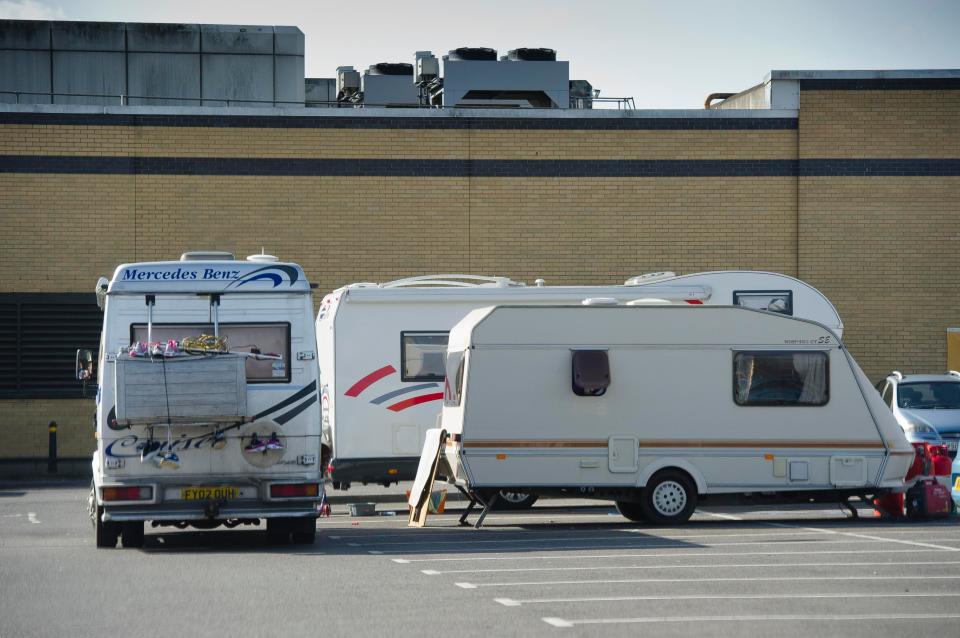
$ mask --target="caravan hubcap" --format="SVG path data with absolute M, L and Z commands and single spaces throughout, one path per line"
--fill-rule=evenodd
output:
M 687 495 L 685 490 L 682 485 L 675 481 L 669 480 L 658 484 L 654 489 L 652 496 L 652 500 L 655 510 L 660 514 L 666 516 L 672 516 L 677 514 L 685 508 L 687 501 Z

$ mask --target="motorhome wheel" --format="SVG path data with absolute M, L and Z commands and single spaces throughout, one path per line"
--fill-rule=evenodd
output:
M 643 522 L 646 520 L 643 513 L 641 503 L 633 501 L 616 501 L 616 508 L 621 515 L 631 521 L 638 522 Z
M 287 544 L 290 539 L 292 523 L 296 519 L 280 518 L 271 518 L 266 521 L 267 542 L 270 544 Z
M 96 501 L 95 484 L 91 481 L 91 491 L 88 502 L 88 507 L 91 519 L 95 532 L 96 547 L 101 548 L 115 548 L 119 536 L 120 530 L 116 523 L 106 522 L 102 521 L 103 510 L 102 506 L 97 505 Z
M 653 476 L 647 483 L 644 489 L 640 507 L 644 518 L 649 522 L 655 524 L 678 524 L 687 521 L 691 516 L 696 506 L 697 492 L 691 480 L 683 473 L 673 470 L 665 470 Z
M 142 548 L 144 543 L 144 523 L 140 521 L 123 522 L 120 529 L 120 533 L 122 544 L 124 548 Z
M 291 535 L 293 544 L 314 544 L 316 537 L 316 520 L 312 518 L 302 518 L 298 519 L 294 519 L 294 526 Z
M 96 543 L 97 548 L 115 548 L 119 536 L 120 530 L 116 523 L 102 521 L 103 510 L 103 506 L 97 506 L 94 522 Z

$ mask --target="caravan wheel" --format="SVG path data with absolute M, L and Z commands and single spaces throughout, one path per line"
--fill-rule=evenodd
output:
M 528 509 L 533 506 L 538 499 L 538 497 L 529 493 L 501 490 L 493 509 L 498 510 L 519 510 Z
M 621 515 L 631 521 L 638 522 L 643 522 L 646 520 L 643 513 L 641 503 L 632 501 L 616 501 L 616 508 Z
M 683 523 L 689 519 L 696 507 L 697 493 L 694 484 L 686 474 L 675 470 L 664 470 L 653 476 L 647 483 L 643 491 L 642 499 L 639 505 L 644 518 L 650 523 L 662 525 Z

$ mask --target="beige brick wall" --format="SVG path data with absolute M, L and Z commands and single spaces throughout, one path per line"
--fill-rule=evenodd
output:
M 802 177 L 798 181 L 799 275 L 822 290 L 835 302 L 846 326 L 846 343 L 874 382 L 893 369 L 909 372 L 942 372 L 946 367 L 945 336 L 947 326 L 960 326 L 960 177 L 923 177 Z M 960 91 L 802 91 L 800 99 L 799 158 L 850 158 L 861 159 L 960 158 Z
M 733 268 L 773 270 L 805 278 L 835 301 L 845 322 L 848 346 L 873 379 L 895 366 L 907 372 L 943 369 L 945 326 L 960 325 L 957 251 L 960 178 L 807 177 L 659 178 L 212 177 L 156 175 L 41 175 L 0 173 L 0 222 L 7 231 L 0 255 L 0 292 L 85 292 L 122 262 L 172 258 L 189 249 L 223 249 L 244 256 L 262 249 L 302 264 L 321 293 L 354 281 L 380 281 L 423 273 L 460 272 L 504 275 L 529 282 L 543 276 L 550 283 L 614 283 L 643 272 L 668 269 L 681 272 Z M 740 159 L 960 157 L 960 91 L 802 91 L 799 130 L 636 131 L 259 129 L 98 126 L 0 126 L 0 154 L 108 156 L 487 159 Z M 93 449 L 90 424 L 93 401 L 1 401 L 0 433 L 18 432 L 13 449 L 2 456 L 45 456 L 47 422 L 59 421 L 62 456 L 83 456 Z

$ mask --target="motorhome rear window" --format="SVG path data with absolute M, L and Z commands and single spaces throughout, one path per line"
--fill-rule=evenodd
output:
M 829 401 L 829 364 L 827 352 L 766 351 L 756 352 L 738 352 L 734 354 L 734 399 L 737 405 L 746 406 L 823 406 Z
M 401 380 L 405 382 L 410 381 L 443 381 L 445 374 L 445 366 L 446 350 L 449 333 L 445 331 L 409 331 L 401 333 Z
M 455 407 L 460 405 L 463 387 L 464 365 L 464 351 L 452 352 L 447 355 L 446 366 L 446 374 L 444 386 L 444 405 L 450 407 Z
M 289 383 L 291 379 L 290 352 L 290 323 L 219 323 L 219 334 L 226 339 L 228 350 L 232 351 L 280 357 L 280 360 L 248 358 L 246 362 L 246 376 L 248 383 L 255 384 L 268 383 Z M 172 339 L 179 342 L 185 337 L 196 337 L 202 334 L 213 334 L 213 324 L 162 324 L 154 323 L 152 329 L 153 341 L 162 343 Z M 131 342 L 147 341 L 147 324 L 133 324 L 131 328 Z
M 763 310 L 793 316 L 793 310 L 792 291 L 788 290 L 781 290 L 777 291 L 734 291 L 733 296 L 733 304 L 749 308 Z

